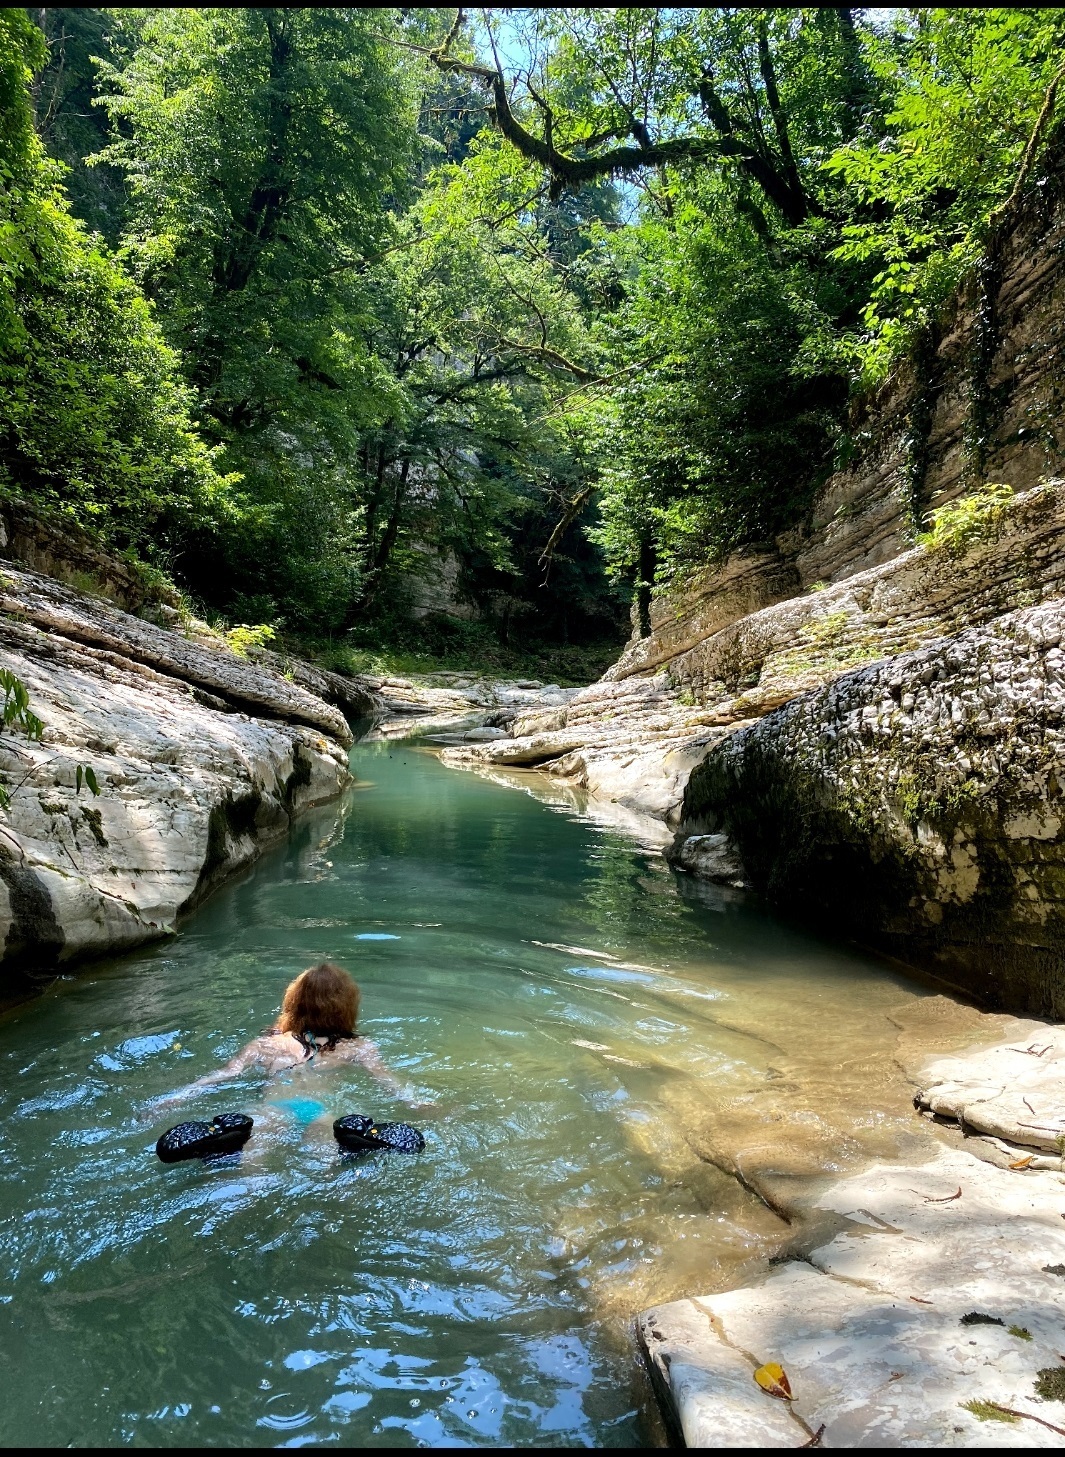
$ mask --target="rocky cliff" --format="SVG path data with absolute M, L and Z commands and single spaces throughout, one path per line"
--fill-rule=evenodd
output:
M 864 401 L 852 419 L 853 462 L 826 482 L 807 523 L 770 544 L 709 567 L 654 599 L 648 636 L 635 636 L 605 679 L 553 711 L 513 716 L 507 740 L 452 748 L 445 755 L 458 764 L 538 767 L 620 804 L 659 816 L 678 832 L 671 858 L 681 868 L 730 883 L 752 884 L 777 903 L 938 971 L 994 1005 L 1065 1015 L 1065 934 L 1058 887 L 1065 872 L 1065 839 L 1057 799 L 1065 774 L 1058 724 L 1058 624 L 1065 596 L 1065 444 L 1059 432 L 1065 387 L 1065 159 L 1056 155 L 1040 184 L 995 240 L 988 262 L 876 398 Z M 915 536 L 931 509 L 956 515 L 924 545 Z M 987 494 L 987 480 L 1012 488 Z
M 744 875 L 780 906 L 936 971 L 988 1004 L 1065 1018 L 1065 685 L 1065 601 L 1020 611 L 848 675 L 771 713 L 716 747 L 693 772 L 687 789 L 678 857 L 697 866 L 700 852 L 738 850 Z
M 181 914 L 284 834 L 299 811 L 338 795 L 349 782 L 345 750 L 352 738 L 345 714 L 371 709 L 377 701 L 366 686 L 301 664 L 250 662 L 229 651 L 223 642 L 161 627 L 41 574 L 4 563 L 0 577 L 0 664 L 23 680 L 46 731 L 38 744 L 10 730 L 0 738 L 0 773 L 11 801 L 0 817 L 0 962 L 8 992 L 78 956 L 126 948 L 172 933 Z M 101 792 L 94 796 L 85 785 L 84 766 L 91 767 Z

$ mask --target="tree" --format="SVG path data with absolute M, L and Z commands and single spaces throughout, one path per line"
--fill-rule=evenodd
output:
M 448 37 L 426 53 L 438 70 L 476 78 L 490 91 L 493 124 L 520 153 L 546 170 L 554 196 L 604 177 L 646 177 L 665 168 L 712 168 L 734 179 L 745 206 L 759 214 L 767 203 L 792 227 L 823 211 L 825 184 L 810 153 L 830 139 L 841 142 L 852 126 L 868 90 L 851 10 L 626 8 L 521 12 L 524 59 L 509 79 L 499 61 L 492 21 L 486 22 L 486 41 L 494 56 L 491 65 L 462 53 L 466 15 L 460 8 Z
M 371 348 L 366 270 L 392 240 L 392 211 L 403 200 L 415 146 L 412 88 L 396 53 L 379 36 L 380 13 L 356 9 L 208 9 L 117 13 L 112 60 L 101 67 L 114 138 L 100 156 L 126 174 L 130 194 L 124 246 L 199 394 L 201 427 L 243 478 L 247 510 L 237 534 L 190 541 L 182 570 L 207 600 L 237 602 L 260 616 L 282 611 L 293 625 L 335 619 L 354 585 L 346 552 L 355 500 L 351 466 L 365 431 L 389 416 L 394 384 Z
M 72 217 L 61 187 L 62 167 L 47 158 L 34 131 L 29 85 L 46 56 L 42 34 L 22 11 L 0 11 L 0 490 L 74 515 L 115 543 L 151 552 L 194 524 L 226 514 L 229 482 L 217 472 L 210 449 L 196 435 L 191 418 L 192 398 L 148 306 L 133 281 Z
M 113 21 L 104 9 L 83 7 L 50 7 L 33 9 L 28 13 L 42 28 L 47 48 L 46 64 L 35 75 L 32 86 L 36 130 L 48 154 L 65 165 L 64 185 L 73 213 L 92 231 L 98 231 L 112 246 L 117 240 L 123 223 L 125 198 L 122 175 L 112 167 L 88 162 L 108 141 L 107 116 L 97 102 L 97 69 L 92 57 L 107 57 Z

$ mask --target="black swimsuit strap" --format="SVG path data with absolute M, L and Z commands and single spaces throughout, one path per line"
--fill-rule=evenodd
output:
M 306 1057 L 311 1058 L 318 1052 L 329 1052 L 335 1050 L 337 1042 L 341 1040 L 356 1040 L 358 1033 L 316 1033 L 306 1029 L 297 1039 L 306 1048 Z M 323 1039 L 323 1044 L 319 1044 L 318 1039 L 320 1035 Z

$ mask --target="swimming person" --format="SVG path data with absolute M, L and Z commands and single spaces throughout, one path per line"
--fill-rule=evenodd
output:
M 224 1066 L 154 1104 L 155 1111 L 185 1100 L 204 1090 L 232 1080 L 257 1066 L 269 1080 L 292 1074 L 299 1078 L 343 1064 L 358 1064 L 394 1096 L 404 1096 L 402 1086 L 384 1062 L 374 1042 L 356 1032 L 361 993 L 352 977 L 335 963 L 325 961 L 304 971 L 287 986 L 276 1024 L 250 1042 Z M 313 1097 L 288 1095 L 269 1100 L 287 1112 L 299 1125 L 306 1126 L 328 1116 L 325 1107 Z M 433 1105 L 405 1098 L 414 1108 Z

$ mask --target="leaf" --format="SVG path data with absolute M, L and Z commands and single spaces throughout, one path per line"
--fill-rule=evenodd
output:
M 791 1401 L 793 1398 L 788 1378 L 782 1367 L 778 1363 L 770 1362 L 759 1367 L 753 1373 L 756 1383 L 771 1396 Z
M 1023 1158 L 1012 1161 L 1007 1165 L 1010 1170 L 1023 1170 L 1029 1168 L 1032 1162 L 1034 1156 L 1030 1155 Z
M 80 794 L 83 784 L 88 787 L 93 796 L 99 796 L 101 792 L 96 774 L 92 766 L 79 764 L 76 768 L 75 778 L 76 782 L 76 793 Z

